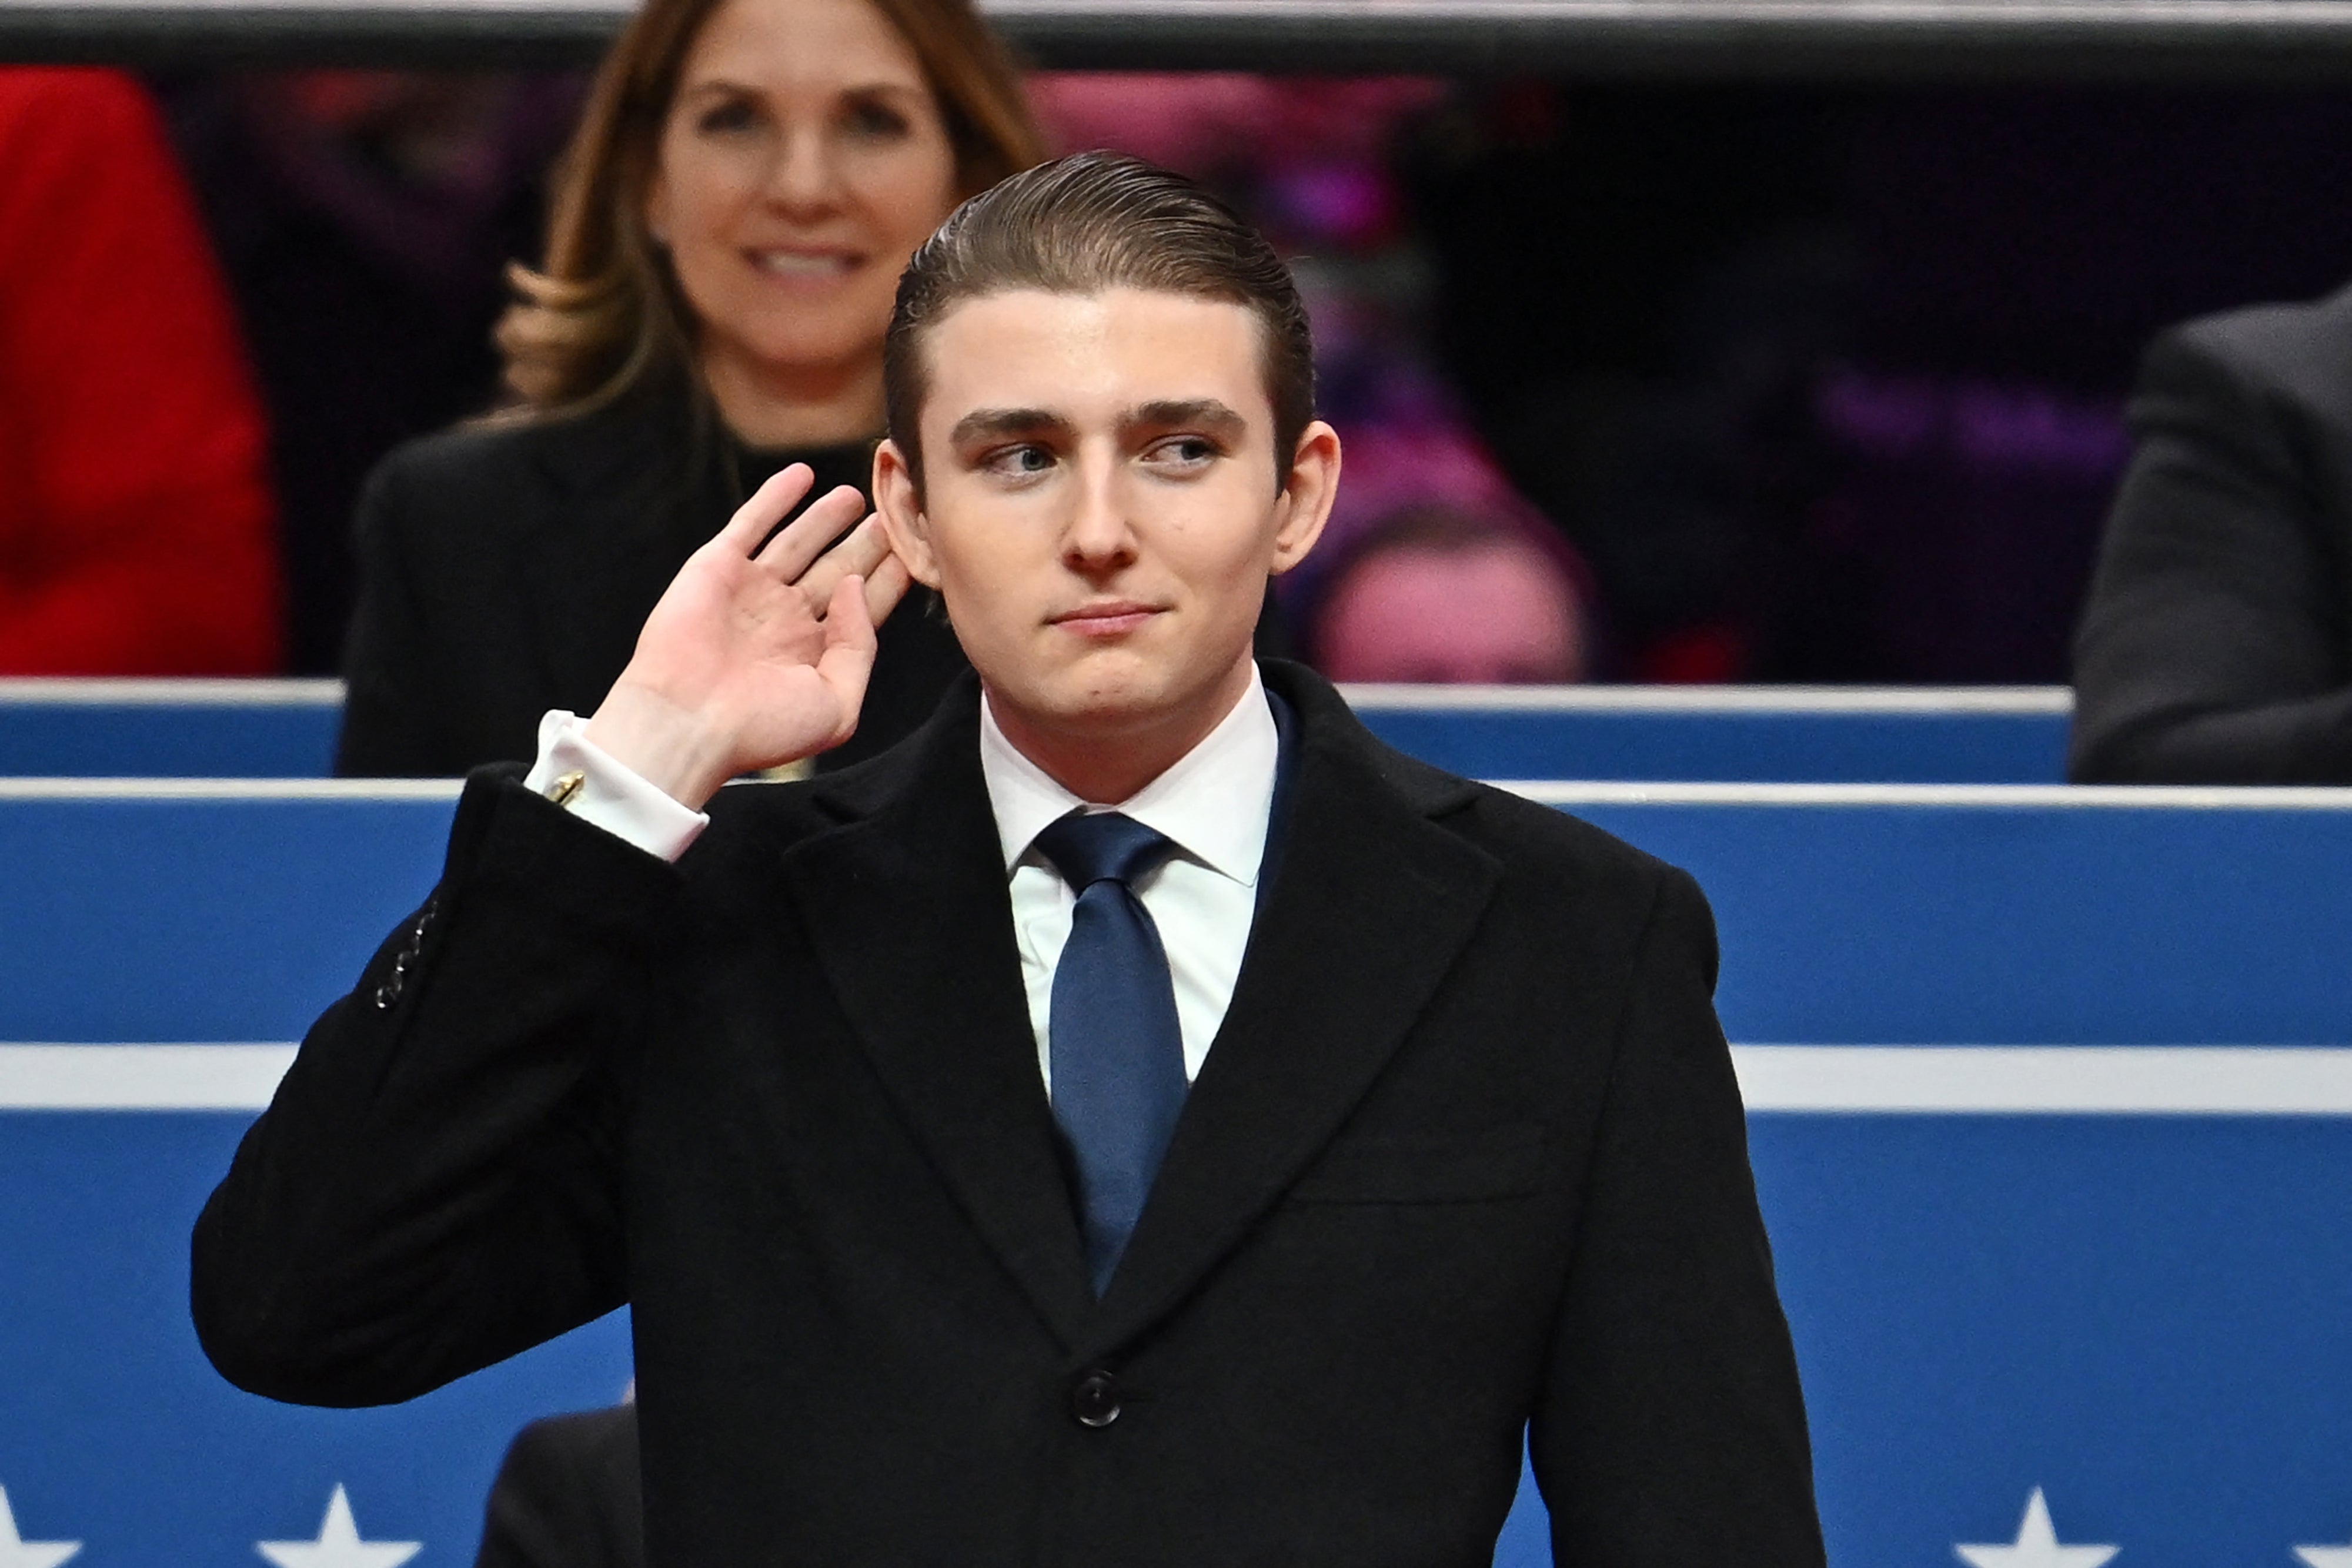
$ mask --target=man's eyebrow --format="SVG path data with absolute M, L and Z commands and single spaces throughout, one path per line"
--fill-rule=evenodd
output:
M 1237 435 L 1247 427 L 1244 416 L 1216 398 L 1151 401 L 1134 408 L 1122 417 L 1120 423 L 1127 428 L 1187 426 L 1212 432 L 1230 438 Z
M 950 443 L 960 444 L 975 441 L 1025 434 L 1068 434 L 1073 428 L 1066 419 L 1047 410 L 1033 408 L 984 408 L 973 411 L 960 419 L 950 433 Z

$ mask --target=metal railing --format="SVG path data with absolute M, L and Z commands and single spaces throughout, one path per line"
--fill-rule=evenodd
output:
M 1573 78 L 1888 81 L 2030 78 L 2181 80 L 2352 79 L 2352 0 L 980 0 L 985 11 L 1037 65 L 1085 68 L 1213 68 L 1328 73 L 1540 74 Z M 626 0 L 0 0 L 0 59 L 104 61 L 144 65 L 325 62 L 461 65 L 582 63 L 593 59 L 634 5 Z

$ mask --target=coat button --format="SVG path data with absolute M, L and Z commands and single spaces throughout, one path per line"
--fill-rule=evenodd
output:
M 1070 1392 L 1070 1412 L 1080 1425 L 1092 1428 L 1104 1428 L 1118 1419 L 1122 1408 L 1115 1377 L 1108 1371 L 1097 1369 L 1087 1373 L 1077 1379 Z

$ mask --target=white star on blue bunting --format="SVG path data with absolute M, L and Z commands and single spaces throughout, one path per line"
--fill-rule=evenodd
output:
M 343 1485 L 336 1485 L 316 1542 L 257 1542 L 257 1551 L 278 1568 L 397 1568 L 422 1551 L 422 1542 L 364 1542 L 359 1534 Z
M 1954 1547 L 1956 1554 L 1973 1568 L 2100 1568 L 2120 1551 L 2116 1545 L 2061 1545 L 2057 1540 L 2042 1489 L 2036 1488 L 2031 1495 L 2015 1542 L 2008 1544 L 1960 1544 Z
M 0 1568 L 55 1568 L 79 1553 L 82 1543 L 79 1542 L 28 1542 L 22 1539 L 13 1515 L 5 1488 L 0 1488 Z

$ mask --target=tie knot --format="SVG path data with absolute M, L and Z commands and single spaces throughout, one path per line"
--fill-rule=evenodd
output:
M 1152 870 L 1176 851 L 1176 844 L 1161 833 L 1119 813 L 1075 813 L 1058 820 L 1040 832 L 1034 843 L 1076 893 L 1107 878 L 1127 883 Z

